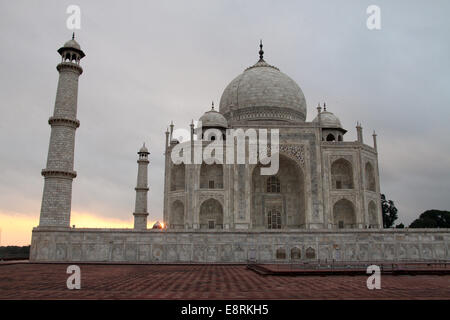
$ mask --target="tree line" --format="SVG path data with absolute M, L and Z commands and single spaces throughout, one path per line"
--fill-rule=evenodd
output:
M 0 249 L 0 260 L 25 260 L 29 259 L 30 247 L 31 246 L 1 246 Z
M 409 225 L 409 228 L 450 228 L 450 211 L 445 211 L 441 210 L 431 209 L 424 212 L 416 219 Z M 383 221 L 383 228 L 390 228 L 394 227 L 394 223 L 398 218 L 398 210 L 395 206 L 394 201 L 390 200 L 387 200 L 385 195 L 381 194 L 382 213 Z M 394 228 L 405 228 L 404 223 L 396 224 Z

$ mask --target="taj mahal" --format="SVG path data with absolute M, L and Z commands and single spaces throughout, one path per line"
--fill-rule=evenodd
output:
M 147 198 L 151 182 L 147 178 L 149 167 L 149 151 L 145 145 L 138 151 L 136 197 L 133 229 L 74 228 L 70 224 L 72 184 L 77 175 L 74 169 L 75 132 L 79 126 L 77 114 L 78 80 L 83 71 L 80 61 L 86 56 L 73 36 L 58 51 L 62 59 L 57 66 L 59 78 L 53 115 L 49 119 L 51 130 L 46 169 L 42 170 L 44 185 L 39 225 L 33 228 L 30 261 L 78 261 L 156 263 L 275 263 L 329 261 L 413 261 L 450 259 L 450 231 L 441 229 L 383 229 L 377 144 L 377 137 L 374 130 L 370 145 L 364 142 L 362 124 L 356 123 L 356 141 L 349 141 L 334 106 L 323 103 L 308 109 L 305 97 L 297 82 L 268 62 L 261 42 L 255 62 L 225 86 L 218 108 L 213 105 L 198 119 L 201 126 L 190 125 L 190 139 L 181 142 L 174 134 L 174 124 L 164 134 L 165 152 L 163 228 L 157 229 L 147 227 Z M 262 174 L 267 164 L 249 162 L 249 152 L 245 153 L 245 163 L 196 161 L 174 162 L 172 157 L 183 146 L 190 150 L 236 139 L 229 133 L 232 129 L 277 131 L 277 148 L 269 145 L 267 153 L 278 158 L 278 170 L 272 174 Z M 316 115 L 311 122 L 305 121 L 308 110 Z M 184 158 L 194 160 L 195 152 L 185 152 Z

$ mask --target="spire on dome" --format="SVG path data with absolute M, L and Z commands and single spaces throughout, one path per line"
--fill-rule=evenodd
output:
M 214 108 L 214 101 L 212 101 L 212 107 L 211 109 L 213 112 Z
M 263 57 L 264 53 L 263 48 L 262 40 L 261 38 L 260 43 L 259 47 L 260 47 L 259 53 L 259 57 L 260 57 L 259 61 L 264 61 Z
M 72 36 L 72 40 L 75 40 L 75 33 L 73 32 Z

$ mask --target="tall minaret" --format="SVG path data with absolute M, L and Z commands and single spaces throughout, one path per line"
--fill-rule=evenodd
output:
M 45 179 L 41 209 L 39 226 L 48 227 L 70 227 L 70 221 L 72 190 L 72 182 L 77 173 L 73 170 L 74 160 L 75 130 L 79 127 L 80 123 L 76 118 L 77 109 L 78 79 L 83 71 L 80 65 L 80 61 L 85 55 L 80 46 L 75 40 L 73 34 L 72 39 L 64 44 L 58 51 L 62 58 L 61 62 L 57 66 L 59 77 L 53 116 L 49 118 L 49 123 L 51 127 L 51 131 L 46 169 L 41 170 Z
M 363 142 L 363 136 L 361 123 L 358 122 L 356 127 L 357 131 L 357 141 L 362 144 Z
M 136 193 L 135 212 L 133 213 L 134 217 L 134 229 L 144 230 L 147 229 L 147 218 L 148 214 L 147 209 L 147 194 L 149 189 L 148 186 L 148 176 L 147 172 L 149 162 L 148 157 L 149 153 L 144 143 L 143 148 L 142 146 L 138 153 L 139 157 L 137 161 L 138 165 L 137 185 L 135 189 Z

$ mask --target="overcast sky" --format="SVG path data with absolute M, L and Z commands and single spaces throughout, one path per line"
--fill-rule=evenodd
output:
M 66 9 L 71 3 L 81 7 L 81 30 L 76 31 L 76 37 L 86 54 L 81 64 L 84 70 L 79 87 L 78 115 L 81 125 L 76 134 L 75 170 L 79 173 L 73 184 L 72 221 L 81 221 L 81 216 L 116 224 L 122 221 L 131 225 L 137 172 L 136 153 L 144 141 L 150 149 L 149 185 L 149 221 L 162 220 L 164 131 L 172 119 L 177 127 L 187 127 L 192 119 L 198 119 L 214 100 L 217 104 L 226 85 L 246 68 L 257 61 L 259 39 L 263 38 L 266 61 L 278 67 L 298 83 L 306 97 L 309 122 L 315 117 L 317 102 L 327 102 L 328 110 L 338 115 L 347 131 L 346 140 L 354 140 L 356 120 L 362 122 L 365 142 L 372 146 L 372 130 L 377 130 L 381 191 L 394 200 L 399 210 L 399 221 L 408 224 L 426 209 L 450 210 L 450 40 L 449 1 L 180 1 L 0 1 L 0 147 L 0 227 L 2 231 L 2 244 L 30 242 L 31 226 L 37 226 L 44 181 L 39 172 L 45 167 L 50 131 L 47 121 L 53 111 L 58 75 L 55 67 L 60 60 L 57 49 L 72 36 L 66 26 Z M 376 3 L 381 9 L 381 30 L 371 31 L 366 28 L 366 7 Z

